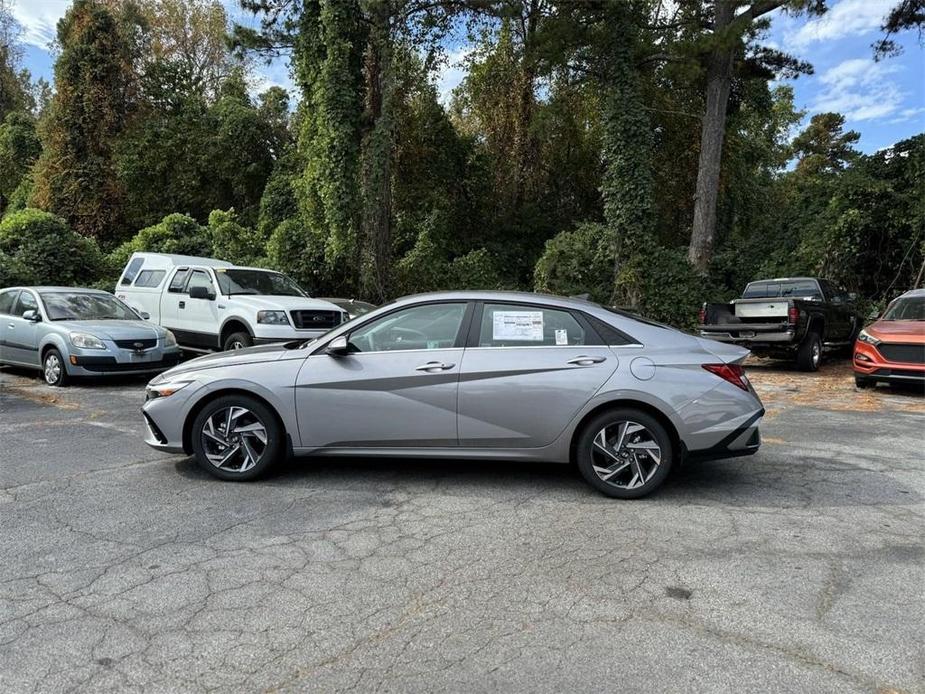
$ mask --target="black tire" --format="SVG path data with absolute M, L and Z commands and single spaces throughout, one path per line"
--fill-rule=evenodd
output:
M 818 370 L 821 363 L 822 353 L 822 345 L 820 337 L 817 332 L 810 332 L 805 337 L 798 350 L 796 364 L 801 371 L 814 372 Z
M 226 338 L 223 344 L 223 351 L 229 351 L 246 348 L 252 346 L 253 346 L 253 338 L 246 332 L 234 332 Z
M 673 450 L 671 438 L 663 425 L 654 417 L 642 411 L 631 408 L 618 408 L 600 414 L 585 425 L 578 438 L 575 452 L 577 466 L 585 480 L 593 487 L 607 496 L 622 499 L 636 499 L 650 494 L 663 484 L 671 469 L 673 462 Z M 619 441 L 620 425 L 625 423 L 640 425 L 646 432 L 630 432 L 624 429 L 622 445 L 618 450 L 615 446 Z M 623 471 L 615 473 L 609 482 L 595 468 L 600 469 L 605 461 L 613 461 L 610 466 Z M 595 443 L 595 438 L 604 430 L 610 453 L 605 455 Z M 643 448 L 635 439 L 654 441 L 658 447 L 658 463 L 651 448 Z M 641 477 L 645 479 L 642 485 L 632 486 L 633 481 Z M 632 460 L 633 452 L 640 456 L 637 460 L 641 468 Z M 638 447 L 627 449 L 626 445 L 636 442 Z M 637 470 L 641 470 L 643 474 L 639 475 Z
M 248 481 L 262 477 L 285 453 L 285 432 L 274 412 L 260 401 L 245 395 L 234 394 L 221 397 L 206 404 L 196 416 L 191 427 L 191 443 L 197 463 L 210 474 L 223 480 Z M 241 415 L 234 420 L 252 424 L 256 422 L 264 426 L 267 441 L 263 445 L 252 431 L 246 436 L 237 433 L 232 424 L 230 436 L 226 436 L 220 425 L 210 430 L 226 441 L 226 449 L 230 452 L 232 447 L 237 446 L 240 452 L 232 454 L 225 468 L 208 457 L 226 455 L 215 438 L 204 433 L 208 420 L 231 408 L 243 408 L 251 416 Z M 241 472 L 235 469 L 239 462 L 242 469 L 247 465 L 245 450 L 248 445 L 253 452 L 256 448 L 260 454 L 256 463 Z M 246 438 L 249 443 L 242 443 Z M 225 419 L 223 414 L 219 419 Z
M 855 383 L 857 388 L 862 389 L 870 388 L 875 386 L 875 381 L 867 377 L 855 375 Z
M 47 385 L 54 387 L 62 387 L 67 386 L 70 380 L 67 370 L 66 364 L 60 352 L 55 348 L 51 348 L 44 354 L 42 362 L 42 375 Z

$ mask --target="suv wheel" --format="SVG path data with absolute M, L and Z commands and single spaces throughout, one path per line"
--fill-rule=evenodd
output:
M 67 385 L 68 379 L 65 363 L 60 353 L 57 349 L 53 348 L 47 351 L 43 359 L 43 375 L 46 383 L 51 386 L 55 387 L 59 387 Z
M 191 428 L 193 452 L 200 466 L 211 474 L 221 479 L 246 481 L 260 477 L 279 459 L 284 448 L 283 442 L 284 432 L 273 412 L 261 402 L 244 395 L 229 395 L 217 399 L 209 403 L 198 413 Z
M 241 349 L 253 346 L 253 340 L 249 334 L 245 332 L 236 332 L 229 335 L 226 339 L 223 345 L 223 351 L 229 351 Z
M 822 352 L 822 344 L 819 334 L 815 332 L 811 332 L 807 334 L 799 348 L 797 356 L 797 365 L 800 370 L 813 372 L 817 371 L 821 362 Z
M 624 499 L 631 499 L 643 497 L 661 486 L 671 469 L 673 458 L 671 439 L 663 425 L 650 415 L 638 410 L 621 408 L 602 413 L 586 425 L 579 438 L 576 450 L 576 461 L 581 474 L 589 484 L 607 496 Z

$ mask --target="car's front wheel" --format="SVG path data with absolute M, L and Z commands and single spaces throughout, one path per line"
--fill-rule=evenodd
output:
M 654 491 L 664 482 L 672 466 L 673 454 L 671 439 L 665 428 L 657 419 L 645 412 L 630 408 L 606 411 L 592 420 L 584 427 L 577 443 L 576 454 L 578 468 L 587 482 L 603 493 L 614 498 L 629 499 L 640 498 Z
M 193 452 L 200 466 L 211 474 L 225 480 L 247 481 L 260 477 L 281 457 L 284 450 L 284 432 L 273 412 L 259 400 L 243 395 L 227 395 L 219 398 L 207 404 L 197 415 L 191 428 Z
M 63 358 L 60 352 L 56 348 L 51 348 L 45 354 L 43 361 L 43 374 L 45 381 L 48 385 L 58 387 L 67 385 L 68 381 L 68 376 Z

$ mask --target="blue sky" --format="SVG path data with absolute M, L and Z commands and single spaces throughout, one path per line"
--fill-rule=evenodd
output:
M 830 0 L 828 13 L 817 19 L 775 12 L 766 43 L 810 62 L 815 68 L 815 74 L 786 81 L 794 86 L 797 107 L 807 112 L 807 119 L 814 113 L 836 111 L 846 115 L 848 127 L 861 133 L 860 150 L 872 152 L 925 130 L 925 52 L 914 32 L 908 32 L 897 39 L 904 49 L 902 55 L 877 62 L 873 60 L 871 45 L 880 35 L 879 28 L 883 16 L 897 0 Z M 24 64 L 34 75 L 51 79 L 53 59 L 48 49 L 56 23 L 70 4 L 70 0 L 14 0 L 13 12 L 23 28 Z M 290 88 L 292 84 L 286 60 L 277 60 L 272 65 L 256 65 L 255 91 L 274 84 Z M 436 78 L 440 92 L 446 97 L 464 75 L 462 64 L 464 49 L 450 50 L 446 66 Z M 239 21 L 243 18 L 235 0 L 224 0 L 231 16 Z

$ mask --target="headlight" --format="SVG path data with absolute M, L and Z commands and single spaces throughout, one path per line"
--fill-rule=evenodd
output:
M 881 341 L 871 335 L 865 330 L 862 329 L 858 336 L 858 340 L 865 343 L 873 345 L 879 345 Z
M 177 346 L 177 341 L 175 335 L 170 330 L 166 330 L 165 337 L 165 346 L 170 347 Z
M 257 311 L 257 322 L 264 324 L 285 325 L 289 325 L 289 321 L 285 311 L 275 310 Z
M 170 396 L 190 384 L 191 380 L 183 381 L 171 381 L 155 384 L 149 384 L 146 388 L 147 399 L 151 399 Z
M 84 333 L 74 332 L 69 335 L 71 343 L 76 347 L 86 349 L 92 349 L 105 350 L 106 348 L 105 344 L 98 338 L 92 335 Z

